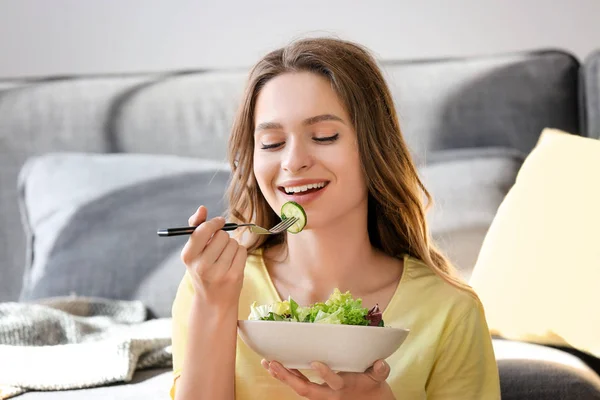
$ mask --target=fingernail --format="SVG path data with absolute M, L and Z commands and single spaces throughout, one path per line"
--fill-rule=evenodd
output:
M 318 362 L 313 362 L 310 364 L 312 369 L 319 371 L 322 367 L 320 363 Z
M 384 363 L 382 361 L 378 361 L 375 366 L 375 372 L 380 373 L 384 371 Z

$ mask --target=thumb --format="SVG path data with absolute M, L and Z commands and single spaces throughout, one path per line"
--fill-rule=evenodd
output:
M 380 383 L 385 381 L 388 377 L 390 372 L 390 367 L 388 363 L 383 360 L 377 360 L 372 367 L 367 370 L 366 373 L 370 378 L 376 382 Z

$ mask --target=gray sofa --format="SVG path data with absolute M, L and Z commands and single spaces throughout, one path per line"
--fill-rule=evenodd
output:
M 156 236 L 156 228 L 183 225 L 199 203 L 208 204 L 212 216 L 224 211 L 223 191 L 228 179 L 225 157 L 226 138 L 244 82 L 246 69 L 226 71 L 181 71 L 158 74 L 46 77 L 32 80 L 0 80 L 0 301 L 27 303 L 68 295 L 139 301 L 147 308 L 148 318 L 169 319 L 171 301 L 184 269 L 177 256 L 186 238 L 161 239 Z M 600 137 L 600 53 L 581 62 L 563 51 L 541 51 L 469 58 L 382 63 L 396 100 L 402 127 L 424 180 L 436 202 L 428 218 L 436 239 L 468 280 L 484 236 L 503 197 L 507 193 L 525 156 L 534 146 L 543 127 L 554 127 L 580 135 Z M 599 360 L 576 351 L 502 340 L 494 339 L 504 399 L 600 399 Z M 25 399 L 167 398 L 170 384 L 169 367 L 139 370 L 130 382 L 77 390 L 42 392 L 31 391 L 17 397 Z

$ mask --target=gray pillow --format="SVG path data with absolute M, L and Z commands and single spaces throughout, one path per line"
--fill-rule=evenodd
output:
M 20 206 L 28 241 L 27 262 L 23 288 L 19 299 L 23 301 L 71 294 L 125 300 L 142 300 L 152 314 L 159 317 L 170 317 L 170 308 L 185 267 L 178 258 L 187 236 L 163 238 L 156 235 L 157 229 L 174 226 L 186 226 L 188 217 L 202 204 L 208 207 L 210 217 L 222 214 L 226 210 L 225 191 L 231 173 L 225 164 L 213 161 L 161 155 L 53 153 L 33 158 L 27 161 L 19 176 Z
M 518 151 L 506 148 L 473 148 L 442 151 L 430 154 L 419 166 L 420 175 L 433 198 L 433 206 L 427 215 L 428 222 L 434 239 L 442 250 L 456 266 L 464 280 L 469 280 L 485 236 L 501 203 L 514 183 L 518 172 L 524 160 L 524 156 Z

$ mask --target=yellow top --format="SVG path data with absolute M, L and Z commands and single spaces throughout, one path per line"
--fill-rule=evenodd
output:
M 397 399 L 447 399 L 476 400 L 500 399 L 499 377 L 491 340 L 481 303 L 471 294 L 445 282 L 423 263 L 405 255 L 403 274 L 395 293 L 383 314 L 384 324 L 394 327 L 409 328 L 410 332 L 404 343 L 387 361 L 392 369 L 387 381 Z M 261 357 L 250 349 L 238 336 L 237 345 L 235 391 L 237 400 L 261 399 L 266 400 L 282 400 L 299 398 L 292 389 L 270 376 L 260 363 Z M 243 287 L 239 304 L 239 319 L 247 319 L 253 300 L 260 304 L 266 304 L 281 300 L 269 275 L 261 254 L 248 256 Z M 179 377 L 185 356 L 187 324 L 193 290 L 189 276 L 185 274 L 181 282 L 172 308 L 174 329 L 173 346 L 174 381 Z M 170 393 L 174 399 L 174 382 Z

